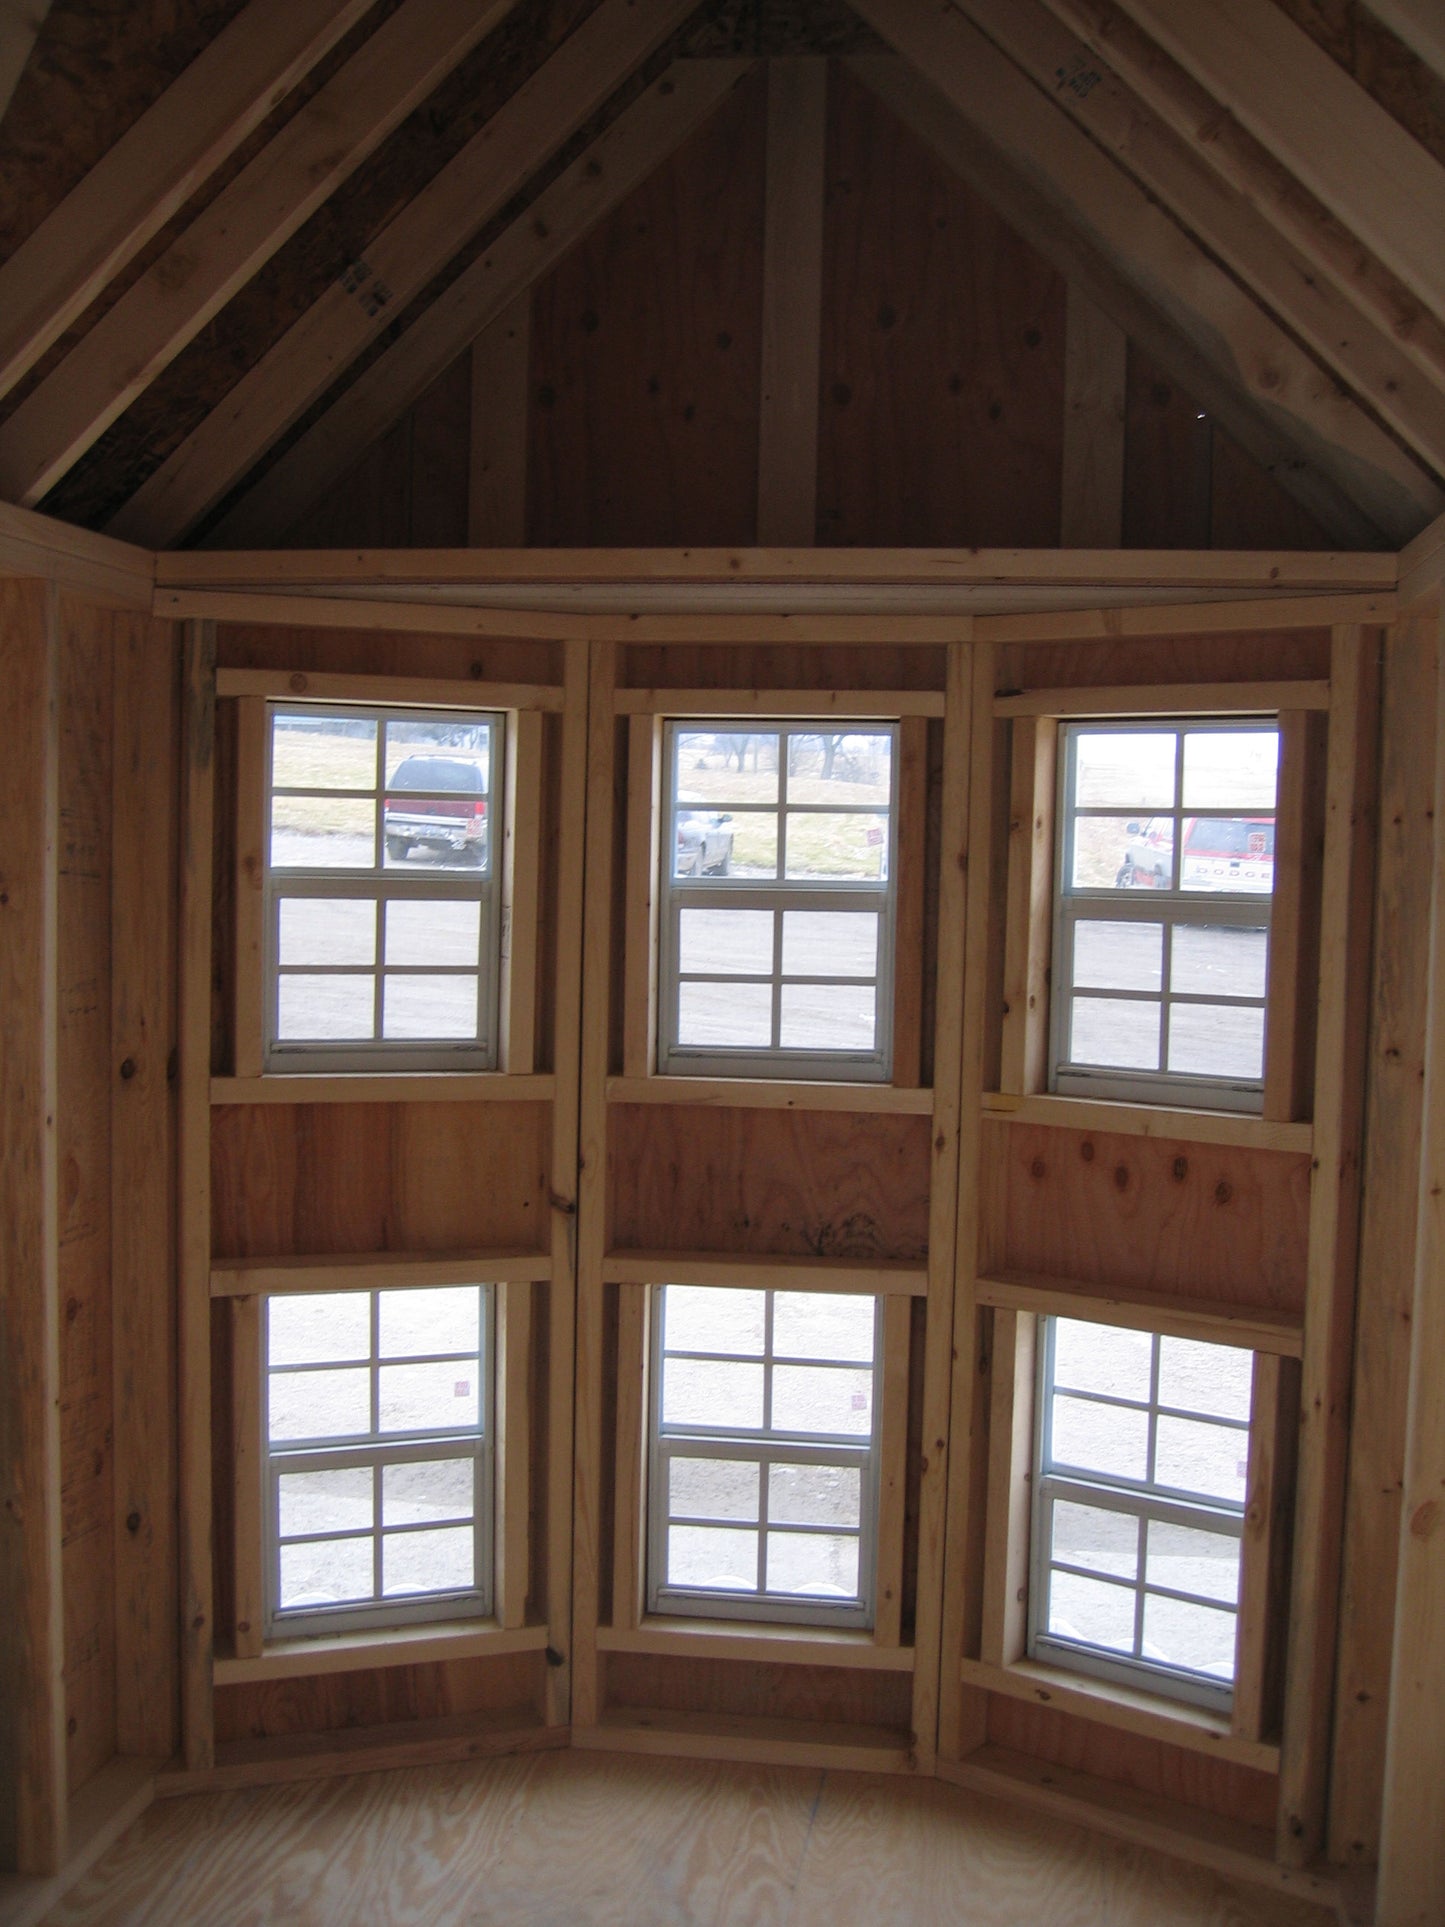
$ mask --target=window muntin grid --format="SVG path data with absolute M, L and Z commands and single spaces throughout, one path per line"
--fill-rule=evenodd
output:
M 881 1302 L 872 1296 L 726 1287 L 663 1286 L 654 1289 L 647 1591 L 649 1611 L 863 1628 L 872 1624 L 876 1530 L 879 1354 L 882 1334 Z
M 1059 857 L 1056 901 L 1051 1089 L 1072 1094 L 1256 1111 L 1262 1107 L 1268 958 L 1274 866 L 1278 728 L 1271 718 L 1066 723 L 1061 730 Z
M 883 1081 L 890 1075 L 898 731 L 889 723 L 746 721 L 667 724 L 660 953 L 659 1070 L 686 1075 L 748 1075 Z
M 1253 1355 L 1244 1349 L 1053 1317 L 1046 1319 L 1040 1354 L 1028 1649 L 1031 1657 L 1209 1706 L 1227 1708 L 1232 1698 L 1237 1638 L 1241 1539 L 1249 1444 Z
M 267 709 L 265 864 L 265 1066 L 272 1070 L 490 1069 L 497 1061 L 499 915 L 496 853 L 504 730 L 498 714 L 373 706 L 271 703 Z
M 262 1429 L 266 1528 L 266 1629 L 269 1637 L 392 1625 L 427 1619 L 484 1616 L 491 1611 L 493 1485 L 492 1288 L 477 1285 L 287 1294 L 267 1299 L 264 1326 Z

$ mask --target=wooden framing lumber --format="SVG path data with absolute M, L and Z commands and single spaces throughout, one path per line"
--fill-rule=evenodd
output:
M 687 0 L 605 0 L 406 207 L 368 243 L 365 255 L 307 311 L 133 496 L 115 520 L 116 532 L 141 530 L 156 547 L 177 541 L 244 476 L 273 443 L 455 254 L 688 13 Z
M 501 952 L 502 1070 L 509 1075 L 533 1075 L 537 1056 L 537 986 L 542 852 L 541 850 L 544 718 L 535 710 L 520 710 L 508 720 L 508 750 L 505 773 L 506 796 L 503 877 L 504 924 Z
M 208 1278 L 212 1297 L 227 1298 L 359 1289 L 437 1288 L 451 1285 L 543 1281 L 551 1275 L 551 1254 L 529 1250 L 488 1248 L 471 1251 L 437 1252 L 386 1252 L 315 1254 L 285 1258 L 219 1258 L 213 1261 Z
M 1272 1355 L 1301 1356 L 1303 1321 L 1299 1314 L 1254 1308 L 1227 1301 L 1157 1293 L 1109 1284 L 1093 1284 L 1058 1276 L 1004 1270 L 976 1279 L 977 1303 L 1019 1312 L 1068 1317 L 1173 1335 L 1192 1340 L 1244 1347 Z
M 757 532 L 759 543 L 808 545 L 815 540 L 817 493 L 818 391 L 821 344 L 824 181 L 826 126 L 827 62 L 818 58 L 772 59 L 768 65 L 767 144 L 763 255 L 762 357 Z
M 103 604 L 150 611 L 154 592 L 155 556 L 145 550 L 0 501 L 0 574 L 43 577 Z
M 0 0 L 0 120 L 2 120 L 50 9 L 51 0 Z
M 1030 1095 L 1045 1091 L 1048 1072 L 1048 998 L 1054 882 L 1054 804 L 1059 735 L 1053 714 L 1017 716 L 1012 726 L 1006 901 L 1004 989 L 1000 1082 L 1003 1092 Z
M 301 79 L 365 14 L 370 0 L 251 0 L 82 180 L 0 269 L 0 394 L 12 388 L 119 272 L 263 121 Z
M 530 1393 L 533 1320 L 533 1285 L 511 1276 L 497 1287 L 496 1300 L 496 1469 L 497 1517 L 495 1540 L 494 1615 L 499 1628 L 513 1631 L 525 1627 L 529 1592 L 532 1437 L 533 1415 Z
M 1438 77 L 1445 78 L 1445 20 L 1431 0 L 1372 0 L 1371 11 Z
M 617 204 L 713 112 L 750 66 L 751 62 L 677 62 L 552 183 L 335 401 L 322 417 L 270 467 L 219 524 L 214 538 L 225 545 L 255 545 L 278 540 L 468 346 L 525 298 L 535 281 Z M 397 255 L 390 272 L 402 299 L 425 279 L 391 241 L 391 228 L 374 246 L 372 255 Z M 433 244 L 450 252 L 480 224 L 469 209 L 458 233 L 437 233 Z M 327 369 L 317 365 L 318 393 L 338 372 L 335 358 Z M 546 158 L 540 139 L 527 172 Z M 256 446 L 246 464 L 265 451 Z M 609 67 L 614 83 L 625 76 Z M 648 0 L 656 8 L 674 0 Z M 352 335 L 359 325 L 347 315 Z
M 0 495 L 28 506 L 41 500 L 121 414 L 249 279 L 509 11 L 513 0 L 405 0 L 337 73 L 113 304 L 0 428 Z
M 232 1368 L 230 1394 L 231 1424 L 230 1455 L 233 1483 L 232 1518 L 233 1573 L 232 1624 L 235 1656 L 251 1660 L 262 1654 L 265 1618 L 263 1495 L 261 1452 L 263 1349 L 261 1301 L 253 1295 L 232 1297 L 229 1306 Z
M 521 293 L 478 333 L 471 346 L 471 397 L 468 514 L 468 542 L 477 547 L 522 546 L 526 536 L 527 434 L 531 291 Z
M 1066 299 L 1064 430 L 1060 541 L 1062 547 L 1104 548 L 1121 546 L 1123 520 L 1127 335 L 1080 287 L 1070 283 Z
M 1007 1668 L 1023 1659 L 1026 1646 L 1037 1321 L 1035 1314 L 999 1307 L 993 1316 L 981 1656 L 985 1663 Z
M 907 1444 L 909 1390 L 911 1371 L 912 1310 L 907 1298 L 896 1295 L 884 1299 L 878 1461 L 878 1489 L 873 1646 L 883 1649 L 898 1649 L 901 1641 L 901 1619 L 906 1531 Z
M 621 1285 L 684 1284 L 757 1289 L 763 1273 L 770 1286 L 793 1291 L 813 1289 L 828 1293 L 853 1292 L 886 1297 L 927 1296 L 928 1278 L 926 1266 L 901 1262 L 831 1258 L 720 1254 L 679 1250 L 613 1250 L 601 1260 L 601 1275 L 605 1283 Z
M 1136 182 L 1021 74 L 960 11 L 939 12 L 927 0 L 860 0 L 859 9 L 1016 170 L 1205 361 L 1209 361 L 1316 473 L 1330 495 L 1355 503 L 1392 543 L 1408 539 L 1445 501 L 1437 484 L 1350 400 L 1295 343 Z
M 627 766 L 626 872 L 626 930 L 639 938 L 626 946 L 623 962 L 624 980 L 623 1070 L 628 1079 L 645 1079 L 655 1073 L 657 1025 L 657 957 L 660 885 L 662 786 L 661 726 L 657 717 L 647 712 L 629 715 Z

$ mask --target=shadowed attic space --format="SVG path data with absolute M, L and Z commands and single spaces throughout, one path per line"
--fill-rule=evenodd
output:
M 1422 297 L 1431 268 L 1350 228 L 1351 197 L 1257 123 L 1238 75 L 1213 76 L 1189 30 L 1101 0 L 974 0 L 944 18 L 907 4 L 589 6 L 582 0 L 459 10 L 433 0 L 326 7 L 324 32 L 298 17 L 280 105 L 233 109 L 205 156 L 173 163 L 164 222 L 127 220 L 112 194 L 114 255 L 80 277 L 59 269 L 70 189 L 135 177 L 167 114 L 166 90 L 207 47 L 239 49 L 257 9 L 92 8 L 61 0 L 49 9 L 0 127 L 0 298 L 41 277 L 51 303 L 17 301 L 0 369 L 0 495 L 146 542 L 232 547 L 314 540 L 703 544 L 772 540 L 767 473 L 794 493 L 788 539 L 854 545 L 1394 547 L 1443 504 L 1445 334 Z M 1359 134 L 1384 143 L 1389 165 L 1434 166 L 1445 82 L 1364 7 L 1269 4 L 1272 31 L 1347 87 Z M 770 164 L 766 62 L 827 60 L 818 105 L 778 111 Z M 524 499 L 499 534 L 472 415 L 494 424 Z M 806 323 L 783 351 L 767 317 L 803 272 Z M 767 255 L 768 166 L 790 184 L 774 210 L 802 242 Z M 93 75 L 121 76 L 92 112 Z

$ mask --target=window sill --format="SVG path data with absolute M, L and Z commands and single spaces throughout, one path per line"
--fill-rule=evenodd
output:
M 1279 1745 L 1234 1735 L 1228 1718 L 1204 1709 L 1029 1660 L 1003 1665 L 966 1659 L 960 1663 L 964 1686 L 979 1688 L 1268 1773 L 1278 1774 L 1280 1767 Z
M 1061 1126 L 1161 1139 L 1228 1145 L 1252 1149 L 1310 1153 L 1314 1144 L 1312 1123 L 1274 1121 L 1247 1114 L 1209 1111 L 1049 1094 L 1023 1095 L 986 1091 L 981 1100 L 985 1116 L 1023 1123 Z
M 269 1073 L 256 1077 L 213 1077 L 210 1081 L 210 1101 L 213 1105 L 471 1101 L 549 1101 L 555 1096 L 555 1078 L 550 1074 L 518 1074 L 462 1071 L 398 1072 L 366 1073 Z
M 405 1665 L 546 1650 L 550 1634 L 544 1625 L 503 1630 L 493 1621 L 473 1619 L 431 1623 L 387 1630 L 369 1630 L 269 1642 L 261 1654 L 250 1657 L 218 1656 L 214 1663 L 214 1681 L 217 1687 L 278 1679 L 365 1670 L 370 1671 Z
M 600 1628 L 597 1636 L 599 1651 L 696 1658 L 737 1659 L 758 1663 L 811 1665 L 850 1669 L 912 1672 L 914 1664 L 913 1648 L 881 1646 L 866 1632 L 736 1621 L 649 1616 L 636 1628 Z
M 613 1076 L 606 1080 L 606 1095 L 609 1102 L 631 1104 L 696 1105 L 756 1109 L 933 1115 L 934 1094 L 931 1088 L 827 1081 L 796 1082 L 755 1077 L 713 1078 L 660 1075 L 648 1077 Z

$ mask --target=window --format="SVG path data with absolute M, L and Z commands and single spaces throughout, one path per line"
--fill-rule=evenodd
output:
M 1254 1354 L 1242 1349 L 1051 1316 L 1046 1322 L 1040 1365 L 1029 1655 L 1209 1706 L 1229 1706 L 1234 1676 Z
M 880 1333 L 879 1301 L 868 1295 L 669 1285 L 655 1290 L 652 1450 L 649 1473 L 648 1605 L 653 1612 L 734 1616 L 847 1627 L 871 1626 L 876 1503 L 876 1375 Z
M 280 1636 L 487 1614 L 491 1609 L 492 1539 L 491 1289 L 473 1285 L 277 1295 L 267 1301 L 265 1325 L 265 1485 L 267 1516 L 267 1633 Z
M 497 1062 L 499 916 L 497 874 L 502 719 L 495 715 L 388 708 L 272 705 L 268 713 L 265 1063 L 268 1070 L 491 1069 Z
M 1263 1108 L 1267 966 L 1274 871 L 1278 730 L 1273 721 L 1071 724 L 1061 730 L 1061 861 L 1054 968 L 1052 1087 L 1060 1092 L 1248 1111 Z
M 890 1072 L 896 726 L 748 723 L 670 724 L 666 733 L 668 817 L 664 836 L 659 1068 L 675 1073 L 886 1080 Z

